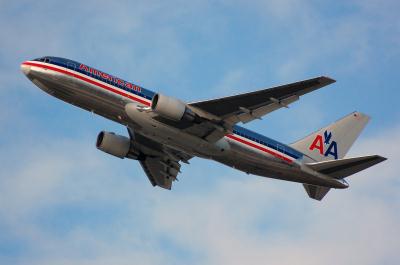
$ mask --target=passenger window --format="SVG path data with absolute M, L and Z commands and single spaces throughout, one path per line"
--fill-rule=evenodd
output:
M 285 149 L 283 145 L 277 144 L 277 150 L 283 153 L 285 153 Z

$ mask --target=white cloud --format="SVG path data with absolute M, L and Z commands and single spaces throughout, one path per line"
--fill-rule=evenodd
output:
M 35 143 L 23 159 L 24 166 L 17 169 L 10 165 L 3 171 L 11 174 L 1 176 L 1 190 L 0 218 L 36 255 L 25 254 L 21 260 L 21 264 L 64 264 L 72 262 L 76 264 L 126 264 L 139 261 L 143 264 L 186 264 L 188 257 L 182 258 L 180 252 L 186 253 L 194 263 L 219 264 L 241 264 L 245 261 L 252 264 L 265 264 L 266 259 L 273 264 L 382 264 L 394 264 L 398 262 L 397 247 L 400 243 L 398 225 L 400 221 L 400 196 L 396 189 L 399 184 L 397 179 L 399 152 L 392 143 L 399 142 L 400 128 L 395 128 L 365 140 L 356 146 L 356 153 L 370 152 L 387 155 L 390 160 L 350 178 L 351 187 L 347 190 L 331 191 L 322 202 L 314 202 L 308 198 L 300 185 L 261 178 L 254 176 L 244 176 L 239 172 L 229 176 L 222 176 L 215 186 L 203 191 L 165 192 L 150 188 L 144 177 L 123 176 L 129 172 L 113 171 L 113 157 L 100 157 L 82 141 L 77 142 L 52 140 L 46 142 L 46 148 L 39 148 Z M 102 210 L 117 207 L 118 211 L 104 221 L 93 221 L 93 228 L 83 223 L 85 219 L 78 219 L 71 228 L 61 227 L 62 235 L 46 226 L 46 220 L 51 220 L 51 212 L 60 210 L 66 205 L 75 209 L 83 206 L 85 211 L 91 211 L 103 204 Z M 43 214 L 43 224 L 36 219 Z M 20 153 L 18 149 L 10 155 L 16 156 Z M 133 163 L 117 160 L 122 163 Z
M 23 246 L 18 254 L 0 253 L 0 257 L 10 255 L 12 260 L 24 264 L 180 264 L 192 263 L 211 264 L 263 264 L 267 263 L 292 264 L 397 264 L 399 260 L 397 253 L 400 235 L 398 162 L 400 155 L 395 143 L 400 142 L 400 130 L 397 126 L 356 144 L 354 154 L 377 153 L 387 156 L 390 160 L 350 178 L 351 189 L 343 191 L 331 191 L 322 203 L 310 201 L 300 185 L 245 175 L 226 168 L 219 169 L 211 164 L 185 167 L 186 179 L 176 185 L 186 185 L 190 181 L 197 184 L 192 175 L 201 176 L 206 168 L 217 180 L 205 188 L 191 187 L 185 191 L 179 189 L 169 192 L 151 188 L 139 166 L 130 161 L 122 161 L 100 155 L 92 145 L 93 139 L 66 139 L 61 136 L 46 139 L 29 130 L 24 130 L 29 139 L 7 138 L 2 143 L 0 183 L 0 246 L 18 242 Z M 113 53 L 113 65 L 121 68 L 133 76 L 146 80 L 160 74 L 168 81 L 174 80 L 190 61 L 192 50 L 175 28 L 179 26 L 191 30 L 193 25 L 178 25 L 181 17 L 188 17 L 210 7 L 199 2 L 191 6 L 154 3 L 152 7 L 139 3 L 134 13 L 118 4 L 112 8 L 114 23 L 121 26 L 113 29 L 102 19 L 109 6 L 99 8 L 97 3 L 82 7 L 83 15 L 70 22 L 68 7 L 61 19 L 55 19 L 60 13 L 52 13 L 52 8 L 34 5 L 36 12 L 27 12 L 6 22 L 7 16 L 1 16 L 5 25 L 0 32 L 6 37 L 1 44 L 3 60 L 9 62 L 30 54 L 86 54 L 96 60 L 102 53 L 107 61 Z M 256 6 L 260 12 L 266 12 L 265 19 L 277 20 L 291 45 L 278 49 L 284 56 L 276 71 L 283 79 L 293 80 L 292 75 L 301 75 L 316 62 L 339 56 L 348 56 L 345 52 L 350 49 L 358 52 L 350 56 L 351 64 L 342 66 L 344 72 L 369 63 L 370 39 L 372 32 L 387 24 L 386 11 L 395 19 L 397 9 L 392 5 L 380 10 L 378 18 L 369 23 L 364 19 L 365 12 L 374 14 L 378 2 L 366 1 L 372 4 L 361 14 L 349 15 L 329 25 L 322 25 L 314 6 L 298 1 L 273 1 Z M 213 48 L 223 45 L 221 32 L 225 30 L 229 21 L 218 15 L 207 18 L 195 28 L 203 39 L 217 39 L 209 44 Z M 248 90 L 253 88 L 236 86 L 257 74 L 248 74 L 250 68 L 243 66 L 226 73 L 217 88 Z M 1 132 L 11 133 L 17 123 L 26 124 L 29 111 L 17 110 L 11 113 L 3 106 L 0 116 Z M 18 61 L 14 70 L 5 70 L 1 78 L 3 87 L 10 90 L 17 81 Z M 161 25 L 162 19 L 150 27 L 145 24 L 159 15 L 175 22 L 169 25 Z M 54 24 L 40 23 L 30 30 L 28 21 L 35 21 L 50 15 Z M 300 117 L 307 116 L 317 108 L 306 106 L 298 111 Z M 384 28 L 384 33 L 397 28 L 394 19 L 392 24 Z M 89 39 L 104 40 L 103 45 Z M 381 18 L 383 23 L 373 24 Z
M 306 73 L 315 72 L 315 64 L 319 67 L 316 74 L 327 73 L 338 75 L 339 74 L 357 73 L 363 69 L 371 69 L 377 60 L 388 60 L 399 54 L 400 50 L 397 44 L 400 27 L 395 11 L 399 6 L 397 1 L 387 1 L 383 2 L 374 0 L 368 1 L 354 1 L 346 2 L 346 5 L 324 5 L 311 1 L 285 0 L 283 1 L 254 1 L 251 5 L 238 1 L 234 4 L 241 3 L 244 10 L 250 10 L 263 18 L 260 29 L 267 37 L 273 32 L 275 55 L 269 52 L 259 57 L 269 61 L 277 55 L 275 66 L 276 70 L 275 74 L 282 79 L 290 79 L 294 76 L 303 77 Z M 385 50 L 384 54 L 378 53 L 380 57 L 376 56 L 376 50 L 382 49 L 383 46 Z M 274 24 L 276 27 L 267 27 Z
M 397 174 L 400 168 L 397 162 L 400 157 L 400 152 L 393 146 L 393 142 L 399 142 L 400 131 L 397 127 L 389 133 L 385 132 L 379 136 L 363 141 L 359 150 L 369 149 L 375 153 L 387 155 L 391 161 L 382 164 L 350 178 L 351 186 L 349 190 L 341 191 L 331 191 L 322 203 L 310 201 L 305 195 L 293 193 L 293 187 L 285 184 L 275 184 L 253 178 L 244 181 L 224 180 L 216 189 L 208 193 L 186 197 L 184 201 L 177 200 L 172 202 L 174 208 L 159 205 L 160 209 L 155 210 L 154 225 L 163 233 L 173 238 L 183 246 L 188 246 L 204 254 L 207 258 L 208 264 L 241 264 L 245 261 L 251 264 L 265 264 L 266 259 L 271 264 L 395 264 L 399 262 L 397 247 L 400 243 L 400 231 L 397 226 L 400 221 L 400 195 L 398 191 L 399 184 Z M 259 230 L 259 223 L 265 222 L 266 230 Z M 163 220 L 162 224 L 156 220 Z

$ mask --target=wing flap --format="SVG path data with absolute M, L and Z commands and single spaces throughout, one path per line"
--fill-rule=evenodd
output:
M 157 186 L 170 190 L 172 187 L 172 181 L 176 179 L 177 175 L 170 172 L 170 167 L 159 157 L 154 158 L 150 157 L 146 157 L 144 160 L 140 161 L 140 163 L 150 181 L 153 186 Z
M 162 188 L 171 190 L 173 181 L 177 180 L 177 176 L 180 172 L 181 167 L 180 162 L 189 163 L 189 160 L 193 157 L 186 153 L 169 147 L 160 143 L 156 142 L 145 136 L 134 132 L 130 127 L 128 129 L 131 139 L 134 139 L 135 148 L 140 152 L 140 157 L 139 161 L 148 178 L 153 186 L 158 186 Z
M 277 102 L 278 101 L 276 101 L 272 103 L 255 109 L 254 110 L 245 112 L 236 116 L 233 117 L 237 118 L 237 120 L 243 123 L 246 123 L 251 121 L 255 119 L 261 119 L 261 117 L 282 107 L 286 107 L 290 104 L 298 100 L 300 96 L 295 95 L 288 97 Z

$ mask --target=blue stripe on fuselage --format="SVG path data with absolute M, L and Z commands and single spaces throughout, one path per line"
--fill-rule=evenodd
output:
M 267 137 L 244 128 L 239 126 L 233 126 L 233 133 L 240 136 L 257 143 L 273 149 L 279 152 L 287 155 L 295 159 L 299 159 L 303 157 L 302 153 L 284 144 Z M 108 83 L 107 80 L 91 73 L 83 70 L 79 67 L 81 63 L 71 60 L 63 58 L 58 57 L 46 56 L 33 61 L 39 61 L 44 62 L 45 58 L 49 60 L 48 63 L 67 68 L 96 79 L 100 81 Z M 136 85 L 134 83 L 128 82 L 140 88 L 140 92 L 133 89 L 129 89 L 123 85 L 119 85 L 114 83 L 112 85 L 117 87 L 128 92 L 139 96 L 149 100 L 153 100 L 152 99 L 156 93 L 152 91 Z M 127 83 L 125 80 L 121 79 L 123 83 Z M 96 70 L 98 69 L 92 68 Z M 120 78 L 114 77 L 118 79 Z
M 294 149 L 289 146 L 262 135 L 254 132 L 245 128 L 238 126 L 234 126 L 233 129 L 233 133 L 240 136 L 257 143 L 273 149 L 277 151 L 278 152 L 285 154 L 295 159 L 299 159 L 303 157 L 302 153 Z
M 48 59 L 50 61 L 48 63 L 67 68 L 74 71 L 78 72 L 87 76 L 103 82 L 109 83 L 109 80 L 103 78 L 99 76 L 83 70 L 79 67 L 81 63 L 71 60 L 63 58 L 58 57 L 46 56 L 33 61 L 39 61 L 44 62 L 45 59 Z M 134 89 L 130 89 L 123 85 L 119 85 L 118 83 L 112 83 L 112 85 L 128 92 L 149 100 L 153 100 L 152 99 L 156 93 L 152 91 L 136 85 L 135 84 L 116 77 L 108 74 L 106 75 L 111 76 L 122 81 L 123 84 L 129 83 L 135 86 L 140 88 L 140 92 Z M 103 72 L 96 69 L 86 65 L 84 65 L 99 72 Z

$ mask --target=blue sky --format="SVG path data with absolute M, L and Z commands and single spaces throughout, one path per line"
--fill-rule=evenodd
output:
M 263 264 L 267 261 L 271 264 L 398 264 L 400 239 L 400 183 L 398 178 L 400 153 L 397 147 L 400 142 L 400 112 L 398 106 L 400 75 L 400 21 L 398 17 L 399 3 L 395 1 L 318 1 L 121 1 L 117 3 L 106 1 L 0 1 L 0 85 L 0 264 Z M 372 116 L 371 122 L 351 151 L 351 155 L 371 154 L 375 153 L 387 156 L 389 160 L 349 179 L 350 190 L 330 192 L 322 203 L 309 200 L 301 185 L 247 175 L 210 161 L 193 159 L 190 166 L 184 165 L 180 180 L 171 192 L 152 187 L 137 162 L 117 159 L 96 150 L 94 143 L 97 133 L 104 129 L 126 134 L 123 127 L 52 98 L 38 89 L 23 76 L 19 69 L 20 62 L 44 55 L 53 55 L 77 60 L 153 90 L 191 101 L 253 90 L 322 75 L 336 79 L 337 83 L 304 97 L 288 109 L 281 110 L 245 126 L 281 141 L 290 142 L 355 110 L 364 112 Z

